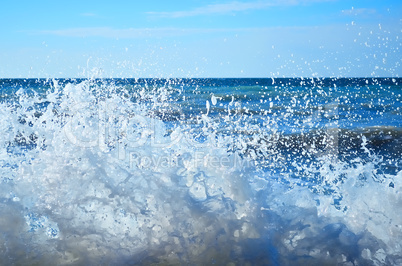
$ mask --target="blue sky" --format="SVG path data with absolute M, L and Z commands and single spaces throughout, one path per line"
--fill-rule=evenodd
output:
M 113 77 L 314 77 L 402 77 L 402 0 L 251 0 L 225 1 L 215 0 L 159 1 L 104 1 L 78 0 L 62 1 L 20 1 L 4 0 L 0 17 L 0 78 Z

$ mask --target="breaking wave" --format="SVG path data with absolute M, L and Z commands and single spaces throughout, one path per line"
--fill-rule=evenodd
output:
M 58 264 L 75 265 L 98 264 L 234 264 L 275 265 L 306 264 L 385 265 L 402 263 L 402 214 L 397 211 L 402 202 L 400 193 L 402 186 L 401 148 L 402 140 L 400 80 L 242 80 L 89 80 L 3 80 L 1 84 L 0 110 L 2 118 L 0 122 L 0 183 L 0 258 L 4 264 Z

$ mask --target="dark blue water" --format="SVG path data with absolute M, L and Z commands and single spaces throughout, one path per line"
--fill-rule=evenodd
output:
M 400 243 L 402 218 L 398 211 L 402 199 L 399 192 L 402 187 L 402 79 L 392 78 L 360 79 L 298 79 L 66 79 L 62 80 L 0 79 L 0 135 L 0 218 L 0 261 L 8 264 L 69 264 L 76 265 L 99 264 L 206 264 L 301 265 L 343 264 L 352 265 L 386 265 L 402 263 Z

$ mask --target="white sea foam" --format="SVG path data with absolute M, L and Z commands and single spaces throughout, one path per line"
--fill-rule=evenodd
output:
M 18 92 L 19 101 L 13 104 L 1 103 L 1 146 L 0 224 L 2 228 L 0 254 L 6 264 L 48 263 L 55 264 L 150 264 L 154 263 L 193 264 L 228 263 L 289 264 L 296 260 L 301 263 L 318 264 L 326 262 L 382 265 L 392 263 L 401 263 L 402 216 L 396 209 L 402 204 L 401 190 L 402 170 L 396 175 L 375 173 L 376 156 L 349 164 L 334 160 L 332 152 L 320 153 L 316 164 L 310 166 L 295 161 L 295 169 L 300 168 L 306 176 L 319 176 L 320 182 L 312 186 L 302 186 L 300 181 L 290 177 L 290 172 L 274 173 L 267 170 L 267 166 L 280 166 L 284 155 L 278 154 L 278 138 L 275 134 L 275 122 L 267 118 L 266 123 L 271 126 L 269 139 L 257 126 L 230 112 L 221 117 L 238 131 L 256 132 L 250 138 L 241 134 L 219 135 L 220 120 L 209 115 L 219 98 L 213 95 L 206 114 L 197 116 L 198 129 L 180 120 L 173 129 L 151 112 L 169 109 L 169 90 L 165 87 L 132 91 L 106 83 L 98 84 L 89 80 L 80 83 L 54 84 L 46 95 L 27 96 L 22 90 Z M 46 103 L 47 107 L 37 110 L 34 105 Z M 235 106 L 234 97 L 225 110 Z

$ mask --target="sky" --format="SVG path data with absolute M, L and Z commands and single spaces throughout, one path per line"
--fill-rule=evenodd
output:
M 0 15 L 0 78 L 143 78 L 250 77 L 402 77 L 402 1 L 398 0 L 190 0 L 173 1 L 151 0 L 133 1 L 71 0 L 25 1 L 3 0 Z

